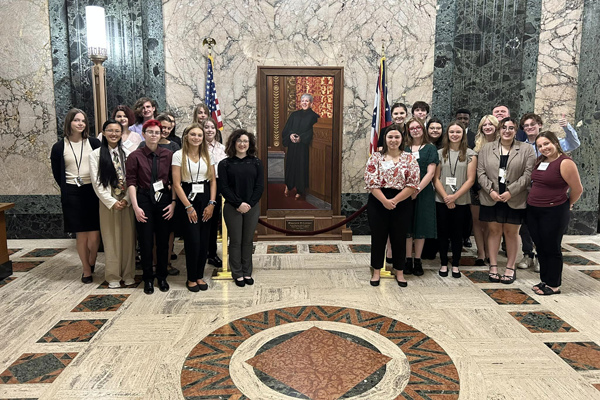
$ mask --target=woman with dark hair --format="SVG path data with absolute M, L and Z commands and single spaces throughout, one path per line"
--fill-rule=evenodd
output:
M 443 132 L 443 125 L 441 121 L 437 118 L 431 118 L 426 125 L 427 135 L 429 142 L 435 146 L 437 150 L 441 149 L 443 144 L 442 142 Z
M 182 227 L 186 260 L 187 278 L 186 286 L 192 293 L 208 289 L 208 285 L 203 279 L 208 250 L 208 238 L 210 230 L 210 223 L 216 203 L 216 182 L 214 170 L 214 163 L 210 157 L 202 128 L 199 124 L 194 123 L 188 126 L 183 132 L 183 148 L 173 155 L 172 163 L 173 185 L 178 197 L 178 207 L 185 209 L 181 223 Z M 198 218 L 202 212 L 202 217 Z
M 127 105 L 119 105 L 113 110 L 111 118 L 119 123 L 122 128 L 121 145 L 126 156 L 138 148 L 143 139 L 139 134 L 130 134 L 133 132 L 128 129 L 135 123 L 135 117 L 133 112 Z
M 581 196 L 583 189 L 576 164 L 569 157 L 564 154 L 559 140 L 554 133 L 548 131 L 539 133 L 534 143 L 540 155 L 536 162 L 531 176 L 532 187 L 527 198 L 527 224 L 532 237 L 538 251 L 541 282 L 532 288 L 539 295 L 551 295 L 560 293 L 563 263 L 561 244 L 563 236 L 568 226 L 570 215 L 570 211 Z M 570 195 L 566 194 L 570 188 Z
M 489 281 L 512 284 L 516 278 L 515 262 L 518 250 L 518 234 L 520 225 L 525 221 L 525 211 L 532 170 L 535 162 L 535 154 L 532 146 L 515 140 L 518 125 L 515 119 L 508 117 L 501 120 L 499 124 L 500 140 L 483 144 L 478 154 L 478 162 L 477 175 L 481 189 L 479 193 L 481 203 L 479 217 L 480 221 L 487 222 L 489 231 L 488 240 L 488 248 L 490 259 Z M 507 260 L 506 271 L 502 277 L 498 276 L 497 257 L 503 234 L 506 242 Z
M 63 129 L 64 135 L 51 149 L 51 165 L 54 178 L 61 190 L 61 200 L 64 222 L 64 232 L 76 232 L 77 249 L 83 268 L 82 282 L 87 284 L 93 282 L 93 274 L 100 241 L 98 205 L 98 199 L 92 186 L 89 165 L 89 157 L 93 150 L 97 149 L 101 144 L 99 140 L 89 136 L 89 126 L 87 116 L 84 111 L 73 108 L 66 115 Z
M 181 138 L 176 135 L 176 126 L 175 115 L 171 112 L 170 111 L 163 113 L 168 117 L 169 121 L 171 124 L 171 126 L 169 130 L 169 135 L 166 139 L 170 141 L 175 142 L 181 149 L 182 145 L 182 141 Z
M 437 229 L 440 253 L 441 267 L 438 273 L 443 277 L 448 276 L 448 240 L 450 239 L 452 246 L 452 277 L 457 278 L 461 277 L 459 266 L 462 248 L 462 239 L 463 225 L 468 219 L 470 199 L 470 189 L 476 178 L 477 157 L 475 152 L 468 148 L 468 141 L 464 125 L 454 120 L 447 128 L 447 132 L 444 136 L 442 149 L 438 150 L 440 162 L 436 170 L 434 181 L 436 192 Z
M 205 120 L 211 116 L 211 113 L 208 107 L 205 103 L 199 103 L 194 109 L 192 118 L 194 123 L 197 123 L 201 125 L 201 127 Z
M 408 113 L 406 105 L 402 103 L 396 103 L 392 105 L 391 112 L 392 124 L 396 124 L 399 128 L 404 140 L 406 139 L 407 135 L 407 130 L 404 122 L 406 118 Z M 386 132 L 389 128 L 388 127 L 383 130 L 379 136 L 378 141 L 378 148 L 380 151 L 384 144 Z
M 104 123 L 102 131 L 103 135 L 102 146 L 91 153 L 89 160 L 92 185 L 100 201 L 99 210 L 100 225 L 105 255 L 105 279 L 108 283 L 108 288 L 120 288 L 122 279 L 126 286 L 135 284 L 135 239 L 134 216 L 129 197 L 125 180 L 126 172 L 125 168 L 126 154 L 122 146 L 122 127 L 117 121 L 110 119 Z
M 252 276 L 252 258 L 253 238 L 260 214 L 259 202 L 264 190 L 264 175 L 262 161 L 256 157 L 256 144 L 254 135 L 241 128 L 233 131 L 227 142 L 226 151 L 228 157 L 220 162 L 218 168 L 219 188 L 226 202 L 223 209 L 223 214 L 228 228 L 229 242 L 229 261 L 234 281 L 237 286 L 241 287 L 255 284 Z
M 406 238 L 413 207 L 410 197 L 419 186 L 419 166 L 414 156 L 403 150 L 403 138 L 400 125 L 392 124 L 387 131 L 382 151 L 373 153 L 367 163 L 364 176 L 366 188 L 370 193 L 367 205 L 368 218 L 371 231 L 371 266 L 373 270 L 373 276 L 369 283 L 373 286 L 378 286 L 380 282 L 380 271 L 383 266 L 386 242 L 389 238 L 393 255 L 399 260 L 405 260 L 406 244 Z M 406 287 L 407 283 L 403 274 L 404 263 L 396 263 L 396 279 L 399 287 Z
M 168 189 L 172 184 L 171 166 L 173 153 L 157 145 L 161 137 L 161 123 L 155 119 L 144 122 L 143 131 L 146 141 L 146 146 L 131 153 L 126 163 L 126 180 L 128 187 L 128 191 L 137 222 L 136 227 L 140 249 L 143 278 L 145 282 L 144 292 L 151 295 L 154 291 L 154 274 L 152 266 L 154 244 L 156 244 L 156 252 L 157 258 L 156 273 L 159 289 L 164 292 L 170 290 L 166 279 L 168 274 L 167 268 L 169 247 L 169 237 L 171 230 L 170 221 L 173 215 L 175 207 L 175 192 Z
M 161 137 L 158 143 L 159 147 L 161 147 L 170 151 L 173 153 L 180 149 L 179 145 L 173 141 L 168 140 L 172 127 L 171 118 L 165 113 L 160 113 L 156 119 L 160 123 L 161 129 Z M 145 143 L 141 143 L 139 147 L 142 148 L 145 146 Z

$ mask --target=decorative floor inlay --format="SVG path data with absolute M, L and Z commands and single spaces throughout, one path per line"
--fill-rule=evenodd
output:
M 529 296 L 524 292 L 520 289 L 483 289 L 484 293 L 491 297 L 494 301 L 500 305 L 506 305 L 523 304 L 528 305 L 539 304 L 538 302 Z
M 38 341 L 38 343 L 69 342 L 89 342 L 92 337 L 97 333 L 108 320 L 104 319 L 98 319 L 96 320 L 62 320 L 59 322 Z
M 579 271 L 584 273 L 589 276 L 597 280 L 600 280 L 600 270 L 579 270 Z
M 348 247 L 352 253 L 371 253 L 371 245 L 349 245 Z
M 577 255 L 563 255 L 563 262 L 564 264 L 573 265 L 598 265 L 597 263 L 584 257 Z
M 121 287 L 122 288 L 137 288 L 139 285 L 143 280 L 142 276 L 140 275 L 135 275 L 134 278 L 135 283 L 131 285 L 125 285 L 124 281 L 120 281 Z M 97 289 L 108 289 L 109 282 L 105 281 L 102 284 L 97 287 Z
M 593 342 L 554 342 L 545 344 L 551 349 L 574 369 L 578 371 L 595 370 L 600 370 L 600 346 Z
M 588 252 L 593 252 L 600 251 L 600 247 L 596 244 L 592 243 L 567 243 L 568 245 L 577 249 L 581 251 Z
M 229 368 L 231 359 L 238 347 L 258 333 L 287 324 L 310 321 L 323 321 L 350 325 L 373 332 L 390 342 L 404 353 L 410 368 L 410 379 L 398 399 L 457 399 L 459 395 L 459 375 L 450 357 L 435 341 L 416 329 L 399 321 L 374 313 L 349 308 L 326 306 L 306 306 L 271 310 L 250 315 L 231 322 L 208 335 L 190 352 L 184 364 L 181 376 L 182 393 L 186 399 L 247 399 L 231 378 Z M 287 340 L 262 347 L 266 351 L 247 361 L 268 371 L 267 375 L 283 380 L 275 388 L 289 387 L 294 385 L 293 389 L 313 399 L 334 399 L 349 393 L 355 397 L 358 385 L 350 386 L 360 376 L 363 381 L 371 374 L 377 373 L 386 362 L 382 354 L 355 343 L 328 330 L 309 328 Z M 373 365 L 357 354 L 351 367 L 340 366 L 343 358 L 353 351 L 362 351 L 363 347 L 374 360 Z M 263 359 L 271 352 L 279 364 L 279 372 Z M 334 375 L 342 375 L 347 373 L 353 377 L 337 386 L 340 378 L 332 385 Z M 315 377 L 324 373 L 324 380 L 331 379 L 328 385 L 324 385 Z M 300 364 L 303 375 L 298 379 L 294 374 Z M 332 362 L 338 363 L 325 372 L 319 372 Z M 313 357 L 298 353 L 314 350 Z M 292 359 L 284 359 L 285 352 L 291 353 Z M 282 394 L 298 398 L 308 398 L 286 393 Z
M 579 332 L 555 314 L 549 311 L 537 311 L 535 312 L 510 312 L 511 315 L 531 332 L 534 333 L 547 333 L 552 332 L 556 333 L 569 332 Z
M 475 261 L 476 263 L 477 257 L 475 256 L 461 256 L 459 263 L 459 266 L 475 266 Z
M 296 245 L 268 245 L 267 248 L 267 254 L 296 254 L 298 253 Z
M 562 246 L 561 247 L 561 252 L 565 253 L 566 252 L 570 252 L 570 250 Z
M 16 277 L 11 276 L 1 280 L 0 281 L 0 288 L 4 287 L 4 286 L 13 281 L 18 278 Z
M 593 386 L 598 390 L 600 391 L 600 384 L 594 384 L 591 386 Z
M 63 248 L 37 248 L 21 256 L 22 257 L 24 258 L 29 257 L 52 257 L 56 255 L 65 250 L 67 249 Z
M 15 384 L 38 383 L 52 383 L 78 353 L 27 353 L 22 355 L 0 375 L 0 384 Z
M 78 305 L 71 312 L 88 312 L 111 311 L 116 311 L 123 303 L 129 296 L 129 294 L 118 294 L 114 295 L 89 295 Z
M 488 271 L 485 271 L 476 270 L 472 271 L 461 271 L 463 275 L 464 275 L 470 280 L 474 283 L 490 283 L 489 278 Z
M 45 261 L 14 261 L 12 265 L 13 271 L 14 272 L 27 272 L 38 266 L 44 262 Z
M 13 249 L 8 249 L 8 255 L 10 256 L 23 249 L 21 248 L 11 248 Z
M 337 245 L 309 245 L 309 252 L 312 253 L 340 253 L 339 249 Z

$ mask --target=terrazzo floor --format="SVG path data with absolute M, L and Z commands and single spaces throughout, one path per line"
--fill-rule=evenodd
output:
M 134 285 L 109 290 L 104 279 L 104 254 L 99 255 L 93 284 L 83 286 L 74 240 L 9 240 L 14 274 L 0 283 L 0 399 L 371 399 L 512 399 L 600 399 L 600 236 L 568 236 L 562 244 L 565 252 L 562 295 L 538 296 L 530 288 L 540 280 L 532 270 L 518 270 L 518 280 L 512 285 L 488 282 L 486 267 L 474 267 L 475 249 L 464 249 L 461 260 L 462 279 L 444 278 L 437 275 L 438 261 L 424 261 L 425 276 L 407 276 L 408 288 L 399 288 L 392 278 L 383 279 L 379 287 L 369 286 L 370 237 L 355 236 L 353 242 L 259 242 L 254 246 L 255 285 L 239 288 L 230 281 L 211 280 L 212 266 L 205 270 L 209 291 L 191 294 L 185 287 L 185 259 L 182 242 L 176 242 L 175 251 L 180 257 L 172 264 L 183 272 L 169 279 L 171 291 L 144 295 L 139 275 Z M 500 258 L 500 273 L 506 259 Z

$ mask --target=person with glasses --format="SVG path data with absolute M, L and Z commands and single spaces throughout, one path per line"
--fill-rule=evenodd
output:
M 240 287 L 254 284 L 252 258 L 254 233 L 260 216 L 259 202 L 264 190 L 264 171 L 262 162 L 256 155 L 256 140 L 254 135 L 242 129 L 238 129 L 232 132 L 228 139 L 226 147 L 227 158 L 221 161 L 218 166 L 219 189 L 226 201 L 223 210 L 224 218 L 228 228 L 229 244 L 229 263 L 235 284 Z
M 490 258 L 489 278 L 491 282 L 513 283 L 516 278 L 515 264 L 518 248 L 518 234 L 520 225 L 525 221 L 525 212 L 528 190 L 531 180 L 531 175 L 535 161 L 535 152 L 531 146 L 515 140 L 518 125 L 515 119 L 508 117 L 501 120 L 499 124 L 500 140 L 484 144 L 479 153 L 478 168 L 478 179 L 481 189 L 479 193 L 481 206 L 479 217 L 481 221 L 487 222 L 489 230 L 488 247 Z M 498 274 L 497 256 L 500 246 L 500 242 L 503 234 L 505 238 L 507 254 L 507 263 L 505 272 L 501 278 Z

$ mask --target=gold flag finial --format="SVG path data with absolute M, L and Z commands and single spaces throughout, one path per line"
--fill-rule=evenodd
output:
M 216 41 L 213 38 L 209 37 L 205 37 L 202 42 L 203 46 L 208 45 L 209 55 L 210 57 L 212 54 L 212 47 L 216 45 Z

